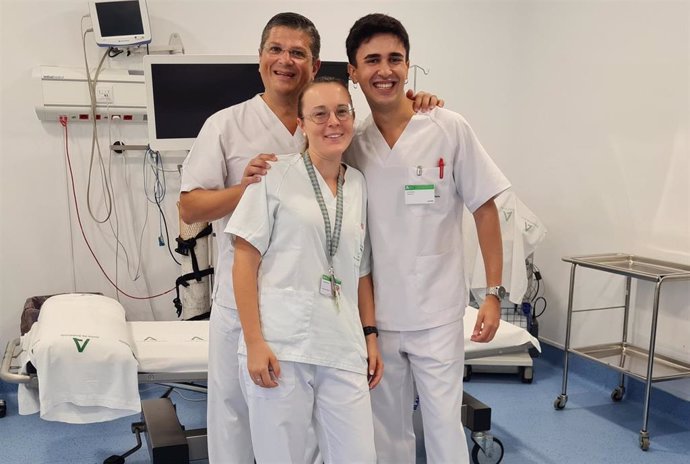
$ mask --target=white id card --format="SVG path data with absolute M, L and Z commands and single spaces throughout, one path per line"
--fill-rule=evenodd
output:
M 435 202 L 435 188 L 434 184 L 410 184 L 405 186 L 404 195 L 405 193 L 405 205 L 432 204 Z
M 337 296 L 340 292 L 341 284 L 341 280 L 335 278 L 335 287 L 336 295 L 333 295 L 331 284 L 331 278 L 328 274 L 323 274 L 321 279 L 320 286 L 320 293 L 325 296 L 332 297 Z

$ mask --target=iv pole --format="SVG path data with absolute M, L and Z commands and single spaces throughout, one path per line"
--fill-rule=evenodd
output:
M 414 69 L 413 74 L 413 90 L 416 94 L 417 88 L 416 84 L 417 80 L 417 69 L 421 70 L 424 74 L 424 75 L 428 75 L 430 70 L 424 68 L 418 65 L 414 64 L 410 66 Z

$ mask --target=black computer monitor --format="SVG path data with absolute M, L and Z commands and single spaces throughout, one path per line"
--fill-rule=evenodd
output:
M 247 100 L 264 91 L 258 68 L 258 57 L 243 56 L 195 55 L 171 55 L 151 56 L 145 57 L 144 69 L 147 95 L 147 112 L 150 147 L 155 150 L 189 150 L 205 121 L 209 116 L 222 109 Z M 347 81 L 347 62 L 323 61 L 318 75 L 329 75 Z

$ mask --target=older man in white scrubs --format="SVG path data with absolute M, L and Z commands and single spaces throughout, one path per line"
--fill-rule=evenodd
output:
M 403 26 L 396 19 L 376 13 L 360 19 L 353 26 L 346 42 L 351 80 L 360 85 L 373 113 L 359 128 L 346 158 L 365 175 L 369 195 L 368 217 L 373 257 L 376 316 L 385 371 L 381 384 L 372 394 L 378 462 L 389 464 L 415 463 L 415 439 L 412 425 L 413 381 L 419 393 L 428 463 L 465 463 L 470 461 L 461 421 L 462 381 L 464 346 L 462 318 L 468 299 L 463 272 L 461 225 L 463 205 L 467 205 L 475 217 L 490 293 L 480 310 L 472 339 L 481 342 L 492 340 L 500 320 L 500 306 L 502 254 L 499 220 L 493 198 L 509 187 L 509 183 L 484 150 L 464 118 L 456 113 L 440 108 L 418 115 L 404 97 L 403 85 L 409 71 L 409 38 Z
M 207 419 L 209 458 L 211 463 L 251 464 L 254 459 L 251 443 L 247 406 L 241 393 L 237 352 L 240 330 L 231 278 L 233 251 L 229 236 L 222 232 L 247 185 L 258 180 L 268 167 L 266 160 L 275 158 L 267 155 L 255 158 L 258 152 L 285 154 L 299 152 L 305 143 L 302 133 L 297 130 L 297 99 L 304 86 L 312 81 L 319 67 L 320 37 L 313 23 L 303 16 L 293 13 L 282 13 L 273 17 L 264 28 L 261 40 L 259 69 L 265 89 L 264 93 L 249 100 L 216 113 L 207 120 L 183 166 L 180 207 L 183 220 L 188 223 L 214 220 L 218 253 L 210 328 Z

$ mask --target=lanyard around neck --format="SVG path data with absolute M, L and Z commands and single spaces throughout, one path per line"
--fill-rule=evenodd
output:
M 302 156 L 308 174 L 318 203 L 323 217 L 325 228 L 327 253 L 326 253 L 329 265 L 332 269 L 332 262 L 338 248 L 342 225 L 343 209 L 343 172 L 341 168 L 338 173 L 336 196 L 336 217 L 332 233 L 330 219 L 316 175 L 315 170 L 307 151 L 305 151 Z

